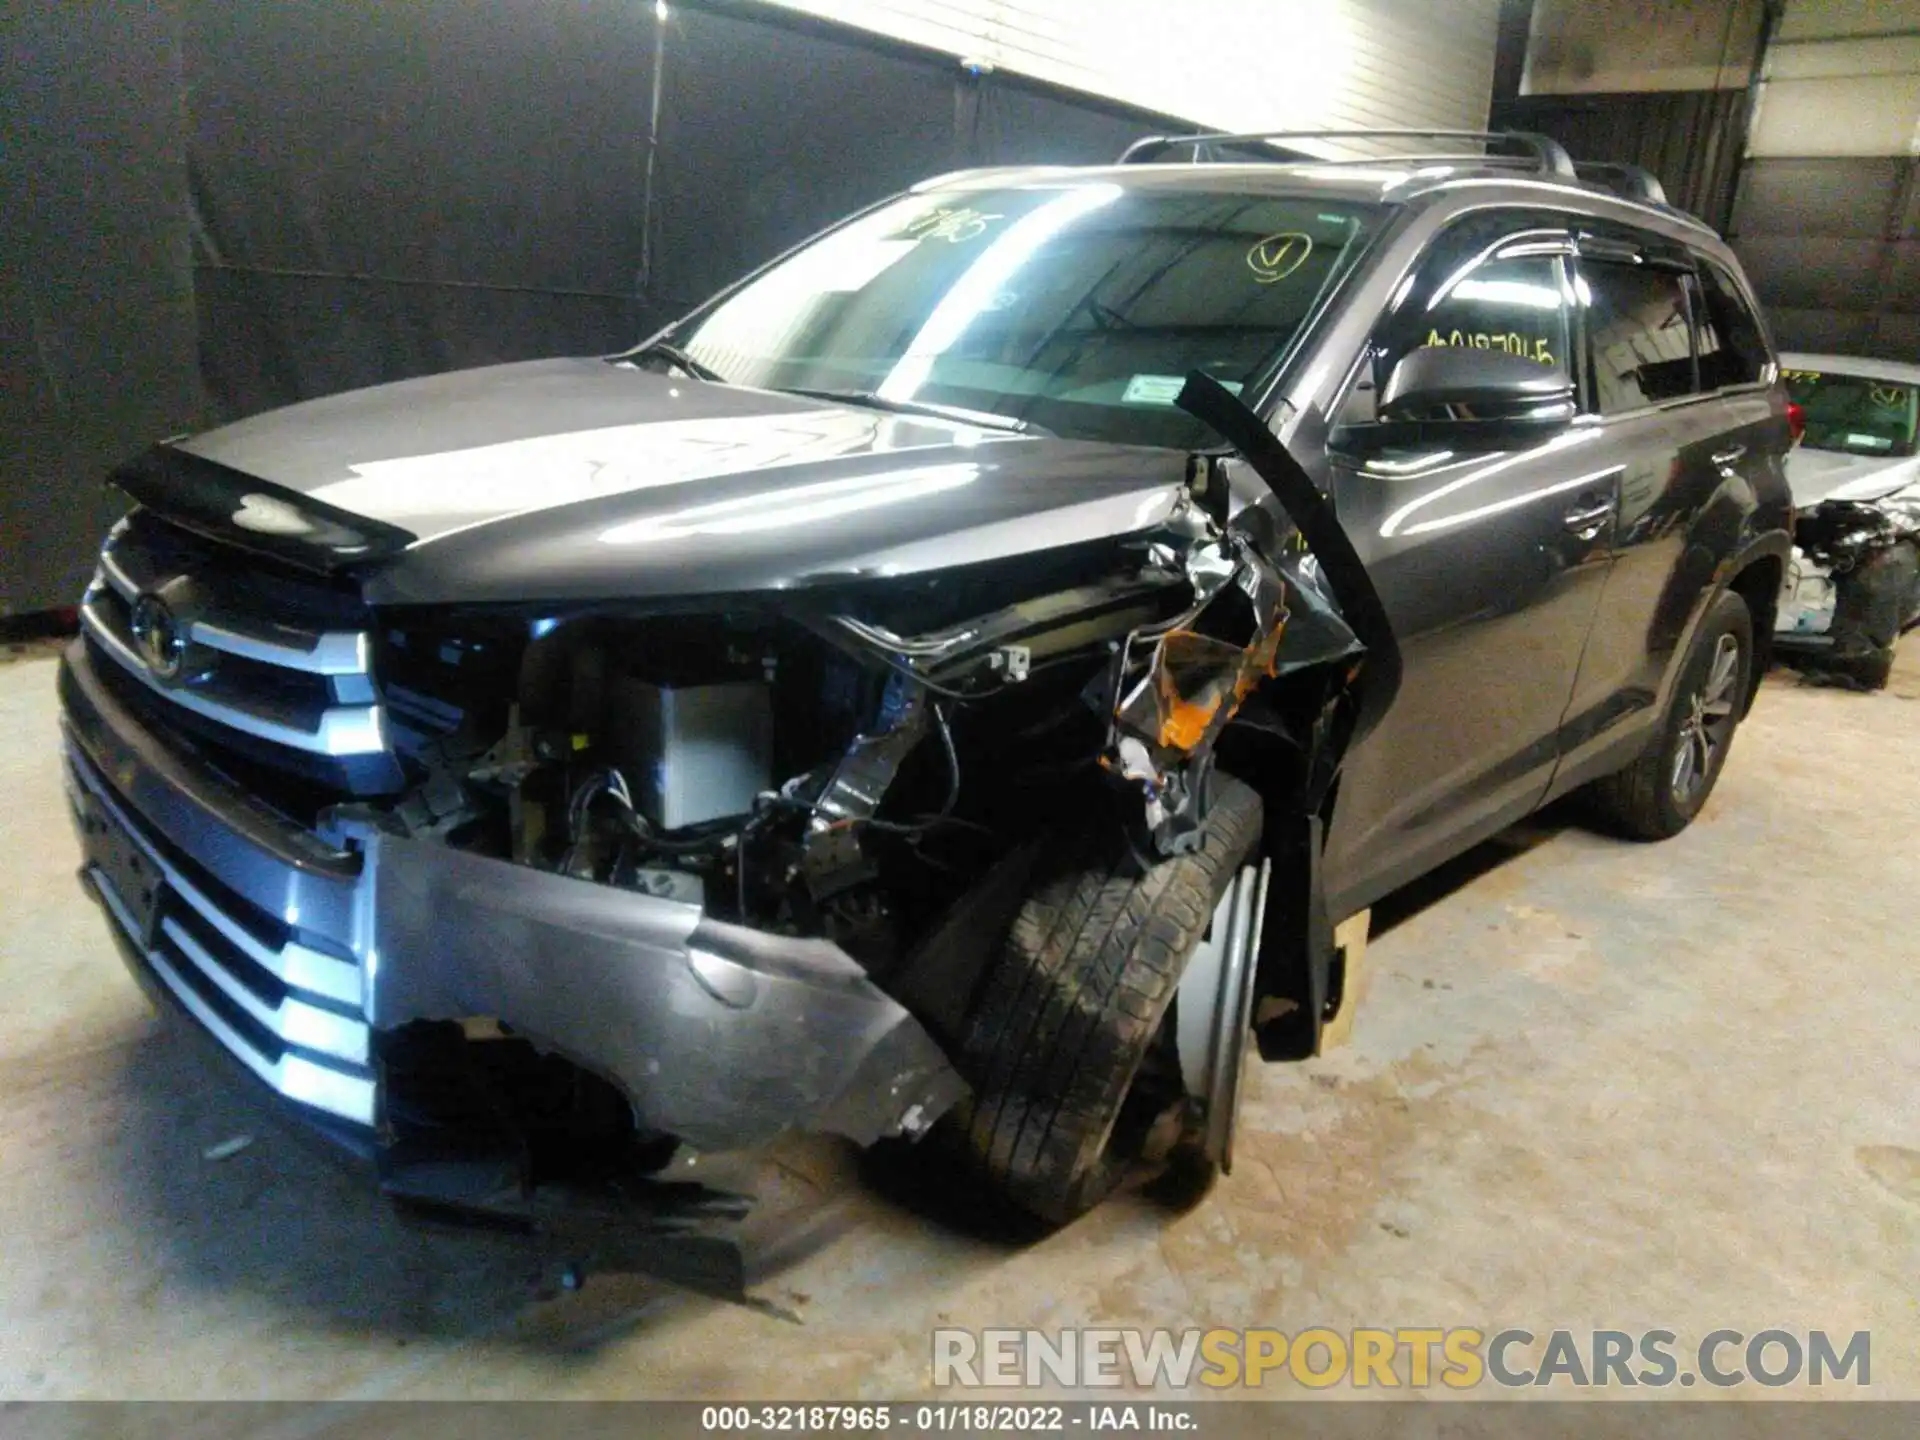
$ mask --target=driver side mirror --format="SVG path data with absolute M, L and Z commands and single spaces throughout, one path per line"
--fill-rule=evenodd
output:
M 1436 345 L 1409 350 L 1394 366 L 1380 394 L 1376 413 L 1381 421 L 1419 421 L 1440 424 L 1481 421 L 1563 423 L 1575 416 L 1575 393 L 1571 377 L 1534 361 L 1499 349 Z

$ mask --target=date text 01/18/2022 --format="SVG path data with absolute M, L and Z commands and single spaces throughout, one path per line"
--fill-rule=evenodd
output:
M 923 1433 L 1063 1433 L 1071 1430 L 1193 1432 L 1198 1421 L 1187 1407 L 1145 1404 L 1021 1405 L 976 1403 L 931 1404 L 795 1404 L 708 1406 L 701 1411 L 701 1429 L 710 1432 L 862 1433 L 896 1430 Z

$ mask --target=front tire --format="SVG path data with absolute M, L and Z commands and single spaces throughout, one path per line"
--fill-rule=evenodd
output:
M 1207 826 L 1200 849 L 1141 868 L 1117 837 L 1080 843 L 1026 900 L 964 1026 L 959 1062 L 975 1093 L 952 1117 L 952 1133 L 971 1167 L 996 1193 L 1051 1224 L 1064 1224 L 1093 1207 L 1120 1183 L 1152 1137 L 1177 1124 L 1186 1104 L 1177 1063 L 1170 1063 L 1165 1017 L 1189 958 L 1206 933 L 1222 897 L 1259 842 L 1263 820 L 1260 796 L 1239 780 L 1216 774 Z
M 1752 614 L 1742 596 L 1728 590 L 1717 597 L 1699 629 L 1661 725 L 1645 753 L 1623 770 L 1594 782 L 1589 794 L 1592 806 L 1607 827 L 1630 838 L 1659 841 L 1685 830 L 1703 807 L 1721 772 L 1750 692 L 1754 652 Z

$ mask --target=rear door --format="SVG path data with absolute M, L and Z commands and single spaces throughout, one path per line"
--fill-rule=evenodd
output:
M 1619 471 L 1592 456 L 1590 438 L 1571 428 L 1527 442 L 1490 440 L 1485 430 L 1430 428 L 1431 441 L 1389 448 L 1369 442 L 1372 399 L 1396 360 L 1418 345 L 1462 345 L 1503 349 L 1571 373 L 1578 340 L 1570 269 L 1572 238 L 1555 216 L 1481 213 L 1441 233 L 1374 332 L 1368 364 L 1340 410 L 1330 469 L 1333 497 L 1342 522 L 1382 597 L 1402 649 L 1403 677 L 1395 704 L 1346 759 L 1325 860 L 1333 913 L 1349 912 L 1528 812 L 1545 795 L 1558 751 L 1557 734 L 1598 602 L 1611 541 Z
M 1741 526 L 1752 508 L 1751 467 L 1776 463 L 1765 435 L 1772 406 L 1758 380 L 1765 342 L 1754 360 L 1747 338 L 1718 333 L 1690 252 L 1656 236 L 1625 230 L 1592 229 L 1579 235 L 1576 288 L 1582 303 L 1590 355 L 1589 415 L 1580 422 L 1623 467 L 1613 565 L 1580 669 L 1565 727 L 1563 760 L 1552 789 L 1560 793 L 1638 753 L 1664 706 L 1663 681 L 1715 581 L 1717 566 L 1739 547 Z

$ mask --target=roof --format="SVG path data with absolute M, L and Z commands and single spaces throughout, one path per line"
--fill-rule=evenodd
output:
M 1472 156 L 1426 157 L 1400 163 L 1385 159 L 1361 163 L 1332 161 L 1144 163 L 1091 166 L 1015 166 L 954 172 L 922 183 L 915 190 L 1008 187 L 1068 182 L 1105 182 L 1140 191 L 1193 191 L 1323 197 L 1332 200 L 1403 206 L 1470 191 L 1509 203 L 1578 208 L 1595 215 L 1650 229 L 1725 257 L 1724 242 L 1702 220 L 1670 207 L 1627 198 L 1604 186 L 1582 179 L 1543 175 Z
M 1920 385 L 1920 364 L 1862 357 L 1806 352 L 1783 352 L 1779 358 L 1783 368 L 1836 373 Z

